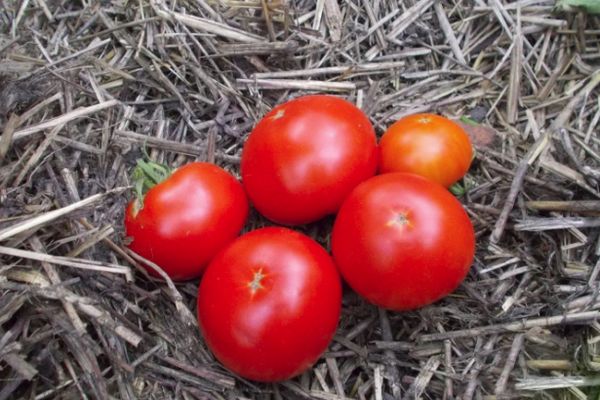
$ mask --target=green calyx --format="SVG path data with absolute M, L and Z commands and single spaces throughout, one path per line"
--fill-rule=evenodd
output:
M 465 175 L 460 181 L 455 183 L 449 187 L 449 191 L 456 197 L 460 197 L 464 196 L 467 192 L 475 187 L 475 183 L 469 175 Z
M 138 159 L 137 164 L 132 174 L 132 178 L 134 185 L 134 190 L 136 194 L 136 199 L 134 205 L 134 214 L 136 214 L 143 208 L 144 198 L 147 192 L 153 187 L 168 178 L 173 171 L 165 165 L 148 160 Z
M 467 191 L 465 187 L 458 182 L 457 182 L 452 185 L 449 189 L 452 194 L 457 197 L 462 197 L 466 192 Z

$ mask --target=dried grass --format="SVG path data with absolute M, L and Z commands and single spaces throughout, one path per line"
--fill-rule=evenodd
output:
M 0 399 L 96 398 L 271 399 L 427 399 L 597 398 L 600 366 L 600 137 L 597 130 L 600 117 L 600 19 L 582 13 L 554 14 L 552 0 L 487 1 L 445 0 L 363 1 L 307 0 L 162 0 L 75 2 L 63 0 L 4 0 L 0 19 Z M 197 282 L 176 285 L 152 282 L 139 270 L 139 260 L 124 248 L 122 217 L 130 183 L 127 174 L 145 146 L 153 159 L 176 166 L 194 160 L 211 160 L 237 174 L 243 140 L 258 119 L 275 104 L 310 91 L 338 93 L 366 110 L 379 134 L 398 117 L 425 110 L 481 123 L 468 128 L 478 144 L 476 159 L 464 183 L 463 202 L 474 222 L 478 240 L 477 257 L 467 280 L 453 295 L 431 306 L 409 313 L 385 312 L 369 305 L 347 289 L 339 329 L 328 351 L 312 369 L 297 379 L 274 385 L 256 384 L 231 376 L 209 354 L 192 319 Z M 332 218 L 301 228 L 326 246 Z M 269 223 L 253 214 L 251 228 Z

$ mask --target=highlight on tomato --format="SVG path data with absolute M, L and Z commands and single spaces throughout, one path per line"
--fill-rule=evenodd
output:
M 204 268 L 217 252 L 238 236 L 245 223 L 249 209 L 248 201 L 241 184 L 235 177 L 216 165 L 203 162 L 193 162 L 179 168 L 172 172 L 162 165 L 140 160 L 134 174 L 136 185 L 137 198 L 129 203 L 125 215 L 125 223 L 126 235 L 130 238 L 129 249 L 161 267 L 170 278 L 176 281 L 189 280 L 200 276 Z M 150 275 L 160 277 L 153 269 L 146 266 Z
M 469 169 L 473 155 L 471 142 L 468 135 L 460 125 L 442 116 L 424 113 L 412 115 L 402 118 L 391 125 L 383 135 L 380 141 L 379 173 L 400 172 L 414 173 L 423 176 L 448 188 L 463 177 Z
M 418 175 L 403 173 L 390 173 L 374 177 L 360 184 L 344 202 L 335 220 L 331 240 L 332 254 L 343 278 L 357 293 L 378 306 L 398 311 L 415 309 L 432 303 L 454 291 L 463 280 L 468 272 L 474 257 L 475 245 L 474 229 L 467 214 L 458 200 L 442 186 Z
M 242 182 L 252 203 L 259 212 L 272 221 L 286 225 L 295 225 L 313 222 L 337 211 L 345 198 L 356 185 L 374 175 L 377 167 L 377 148 L 375 132 L 367 116 L 353 104 L 338 97 L 326 95 L 310 95 L 300 97 L 277 106 L 262 118 L 249 135 L 242 152 L 241 167 Z
M 282 227 L 268 227 L 255 230 L 241 236 L 215 257 L 206 269 L 199 286 L 197 304 L 199 326 L 209 348 L 220 362 L 228 369 L 247 379 L 265 382 L 281 381 L 295 376 L 310 368 L 326 349 L 336 331 L 341 307 L 341 281 L 331 256 L 317 242 L 298 232 Z

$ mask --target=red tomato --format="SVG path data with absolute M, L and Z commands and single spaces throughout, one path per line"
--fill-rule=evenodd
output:
M 310 367 L 326 349 L 336 330 L 341 308 L 341 281 L 333 261 L 327 252 L 313 240 L 300 233 L 282 227 L 269 227 L 256 230 L 241 236 L 216 257 L 209 265 L 200 283 L 198 294 L 198 314 L 199 324 L 208 346 L 223 365 L 243 377 L 258 381 L 268 382 L 285 380 L 301 373 Z
M 418 174 L 448 187 L 463 177 L 469 169 L 472 158 L 472 147 L 468 135 L 459 125 L 444 117 L 431 114 L 416 114 L 401 119 L 394 123 L 383 135 L 380 142 L 380 162 L 379 169 L 380 173 L 397 172 L 405 172 Z
M 341 98 L 323 95 L 313 95 L 298 98 L 276 107 L 263 118 L 249 135 L 242 154 L 241 167 L 242 180 L 250 199 L 258 211 L 270 220 L 283 224 L 290 225 L 309 223 L 336 212 L 345 198 L 356 185 L 375 174 L 377 165 L 376 135 L 368 119 L 358 108 Z
M 128 206 L 125 217 L 126 234 L 133 239 L 129 247 L 135 252 L 160 266 L 173 280 L 186 280 L 198 277 L 214 255 L 236 237 L 242 229 L 248 214 L 248 202 L 241 183 L 226 171 L 215 165 L 195 161 L 176 170 L 166 179 L 150 189 L 145 195 L 142 208 L 136 213 L 133 200 Z M 154 276 L 158 276 L 152 269 L 148 268 L 149 273 Z
M 401 173 L 378 175 L 359 185 L 345 201 L 338 214 L 333 227 L 331 242 L 334 259 L 344 278 L 355 291 L 376 305 L 393 310 L 409 310 L 430 304 L 453 291 L 466 276 L 474 256 L 475 240 L 473 227 L 461 204 L 442 186 L 416 175 Z

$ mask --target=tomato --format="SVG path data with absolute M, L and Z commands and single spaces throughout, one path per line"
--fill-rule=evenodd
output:
M 336 330 L 341 308 L 341 280 L 331 257 L 319 244 L 302 234 L 283 227 L 269 227 L 252 231 L 240 237 L 230 245 L 211 262 L 202 278 L 198 293 L 198 317 L 200 328 L 207 344 L 218 360 L 227 368 L 243 377 L 257 381 L 269 382 L 285 380 L 301 373 L 309 368 L 326 349 Z
M 470 220 L 459 202 L 442 186 L 417 175 L 402 173 L 391 173 L 377 176 L 368 180 L 357 187 L 343 204 L 335 220 L 331 240 L 333 257 L 343 277 L 356 292 L 374 304 L 391 310 L 409 310 L 424 306 L 440 299 L 454 290 L 465 277 L 473 260 L 475 244 L 474 230 Z
M 380 139 L 380 162 L 379 169 L 380 173 L 397 172 L 405 172 L 418 174 L 448 187 L 463 177 L 469 169 L 472 159 L 472 147 L 467 133 L 456 123 L 444 117 L 432 114 L 416 114 L 401 119 L 392 124 Z
M 312 222 L 337 211 L 344 199 L 356 185 L 375 174 L 377 166 L 376 138 L 372 125 L 362 111 L 350 103 L 338 97 L 323 95 L 312 95 L 298 98 L 277 106 L 260 121 L 249 135 L 242 152 L 241 169 L 242 180 L 250 199 L 258 211 L 270 220 L 287 225 L 294 225 Z
M 136 201 L 130 202 L 126 210 L 125 221 L 126 233 L 133 241 L 128 245 L 133 251 L 158 265 L 174 280 L 188 280 L 198 277 L 203 269 L 217 252 L 238 236 L 247 218 L 249 207 L 247 198 L 240 182 L 226 171 L 215 165 L 201 162 L 193 162 L 176 170 L 164 180 L 154 186 L 145 194 L 141 209 L 137 210 Z M 152 269 L 148 268 L 149 273 L 154 276 L 158 276 Z

